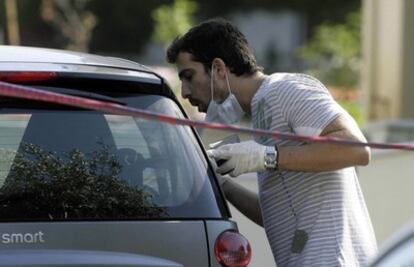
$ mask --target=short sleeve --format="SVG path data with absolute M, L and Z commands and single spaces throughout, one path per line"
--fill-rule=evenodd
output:
M 332 97 L 324 85 L 317 80 L 309 76 L 299 76 L 301 78 L 286 80 L 279 90 L 279 102 L 281 111 L 285 119 L 294 132 L 299 135 L 311 136 L 315 136 L 319 135 L 329 123 L 342 114 L 347 113 L 343 109 Z

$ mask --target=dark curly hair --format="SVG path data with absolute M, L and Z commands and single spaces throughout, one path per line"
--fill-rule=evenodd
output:
M 221 18 L 216 18 L 201 23 L 188 31 L 185 35 L 177 37 L 170 45 L 167 50 L 167 61 L 170 63 L 176 63 L 179 52 L 187 52 L 191 54 L 194 60 L 202 63 L 206 71 L 210 70 L 212 62 L 214 58 L 221 58 L 229 68 L 231 72 L 238 76 L 245 74 L 252 74 L 263 69 L 262 67 L 258 66 L 252 50 L 245 36 L 233 24 L 226 20 Z

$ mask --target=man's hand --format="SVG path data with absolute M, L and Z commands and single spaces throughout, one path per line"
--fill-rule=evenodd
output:
M 208 150 L 207 153 L 209 157 L 210 161 L 214 171 L 216 172 L 216 176 L 220 186 L 221 187 L 223 188 L 223 185 L 231 178 L 225 177 L 219 173 L 217 173 L 217 168 L 218 168 L 217 164 L 215 160 L 212 156 L 210 152 L 212 150 Z
M 208 151 L 209 156 L 213 158 L 216 162 L 220 160 L 225 160 L 224 163 L 217 167 L 216 171 L 221 174 L 228 174 L 233 177 L 237 176 L 244 173 L 254 172 L 261 171 L 265 170 L 264 160 L 265 150 L 265 146 L 258 143 L 254 141 L 247 141 L 239 143 L 224 145 L 216 149 L 212 149 Z

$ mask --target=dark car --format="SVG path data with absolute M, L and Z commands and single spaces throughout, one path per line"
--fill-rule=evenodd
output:
M 247 266 L 251 253 L 249 243 L 237 231 L 237 226 L 230 218 L 230 214 L 203 146 L 194 128 L 166 123 L 137 116 L 113 114 L 88 108 L 7 96 L 0 96 L 0 265 L 5 266 L 208 266 Z M 58 50 L 0 45 L 0 88 L 14 89 L 10 84 L 23 86 L 46 92 L 50 92 L 96 100 L 108 105 L 115 104 L 179 118 L 186 118 L 184 111 L 164 79 L 145 66 L 122 59 Z

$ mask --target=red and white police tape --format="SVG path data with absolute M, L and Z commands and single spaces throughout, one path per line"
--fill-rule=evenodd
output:
M 4 82 L 0 82 L 0 95 L 10 97 L 41 101 L 99 111 L 106 113 L 139 117 L 150 120 L 155 120 L 170 124 L 191 126 L 201 128 L 206 128 L 238 133 L 249 134 L 259 136 L 270 136 L 275 139 L 284 140 L 290 140 L 311 142 L 318 143 L 333 143 L 357 146 L 368 146 L 372 148 L 387 149 L 414 150 L 414 144 L 390 143 L 366 142 L 359 142 L 337 138 L 317 136 L 306 136 L 282 133 L 281 132 L 243 127 L 218 123 L 211 123 L 207 122 L 174 117 L 125 106 L 113 103 L 80 97 L 51 92 L 14 84 Z

